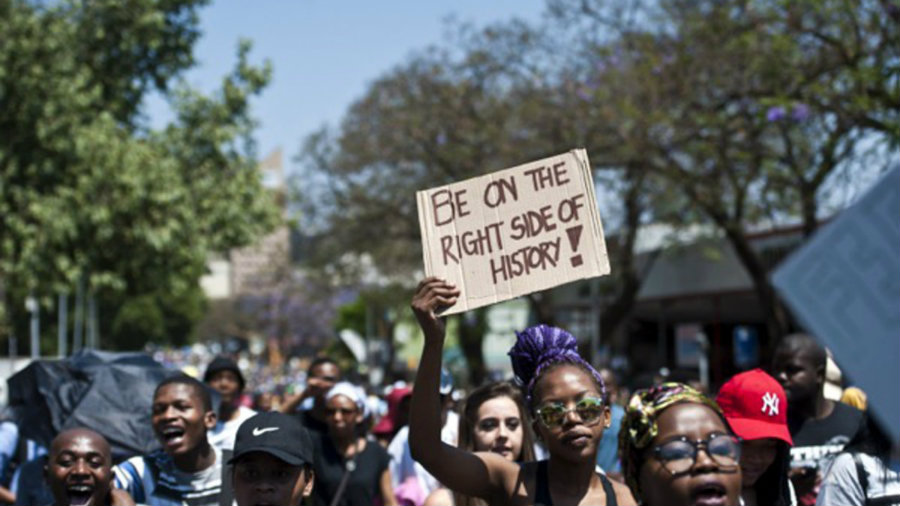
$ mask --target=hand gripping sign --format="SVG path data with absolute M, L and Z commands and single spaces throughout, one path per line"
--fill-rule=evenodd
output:
M 444 314 L 454 314 L 578 280 L 608 274 L 610 270 L 599 213 L 597 207 L 591 169 L 585 150 L 577 149 L 563 154 L 448 185 L 416 192 L 426 275 L 445 279 L 462 290 L 461 298 Z

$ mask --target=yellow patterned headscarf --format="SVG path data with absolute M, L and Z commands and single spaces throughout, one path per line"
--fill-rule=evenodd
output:
M 624 475 L 627 483 L 637 501 L 641 501 L 638 479 L 639 467 L 642 461 L 641 456 L 644 450 L 658 434 L 658 418 L 663 411 L 674 404 L 685 402 L 702 404 L 710 407 L 725 420 L 721 410 L 714 401 L 687 385 L 674 382 L 669 382 L 647 389 L 639 390 L 633 394 L 626 409 L 619 436 L 619 451 Z

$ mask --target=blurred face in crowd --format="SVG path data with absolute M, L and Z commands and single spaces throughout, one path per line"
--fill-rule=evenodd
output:
M 240 394 L 240 380 L 238 376 L 234 371 L 228 370 L 221 370 L 214 373 L 210 378 L 208 382 L 210 386 L 221 394 L 223 404 L 234 404 Z
M 336 364 L 329 362 L 323 362 L 313 367 L 309 372 L 309 376 L 307 381 L 309 389 L 314 397 L 324 400 L 324 396 L 341 378 L 340 371 Z
M 541 436 L 552 456 L 573 462 L 581 462 L 595 459 L 598 444 L 604 429 L 610 422 L 610 413 L 608 408 L 602 404 L 602 394 L 592 375 L 580 367 L 563 363 L 542 374 L 535 384 L 533 395 L 536 417 L 534 424 L 535 431 Z
M 777 455 L 779 440 L 772 438 L 761 438 L 763 439 L 748 440 L 742 441 L 740 463 L 742 475 L 742 479 L 743 487 L 752 487 L 756 482 L 765 472 L 774 461 Z
M 269 392 L 265 392 L 257 395 L 254 405 L 254 409 L 260 412 L 265 412 L 272 411 L 274 407 L 274 395 Z
M 346 437 L 352 435 L 357 425 L 362 422 L 363 416 L 358 407 L 351 399 L 344 395 L 335 395 L 326 401 L 326 422 L 329 427 L 329 432 L 334 435 Z
M 207 441 L 207 431 L 215 427 L 216 421 L 216 413 L 204 405 L 201 395 L 192 384 L 172 383 L 158 389 L 153 401 L 151 422 L 155 433 L 167 453 L 171 455 L 182 455 L 205 445 Z
M 511 461 L 517 460 L 521 454 L 524 435 L 521 416 L 517 405 L 514 400 L 506 396 L 499 396 L 487 400 L 478 408 L 473 440 L 475 451 L 488 451 L 496 453 Z
M 804 403 L 816 398 L 824 381 L 824 367 L 817 366 L 812 350 L 802 346 L 782 346 L 777 349 L 775 355 L 773 363 L 773 376 L 783 385 L 789 404 Z
M 738 450 L 736 455 L 727 451 L 738 443 L 720 444 L 732 437 L 723 420 L 709 407 L 702 404 L 686 402 L 670 406 L 659 415 L 657 435 L 646 449 L 637 474 L 644 505 L 653 506 L 701 505 L 712 506 L 737 506 L 740 500 L 741 478 Z M 691 456 L 692 448 L 681 440 L 689 442 L 703 441 L 695 456 Z M 714 443 L 716 438 L 724 438 Z
M 73 429 L 60 433 L 51 444 L 48 460 L 45 469 L 45 478 L 54 498 L 56 505 L 100 506 L 106 504 L 112 482 L 111 461 L 111 453 L 109 445 L 105 439 L 94 431 L 83 429 Z
M 307 466 L 293 466 L 268 453 L 262 452 L 253 452 L 242 457 L 234 464 L 233 479 L 234 496 L 238 506 L 299 506 L 304 498 L 311 493 L 313 485 L 312 470 Z

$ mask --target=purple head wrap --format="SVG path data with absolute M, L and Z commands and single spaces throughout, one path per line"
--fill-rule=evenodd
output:
M 564 330 L 541 324 L 527 328 L 521 332 L 516 332 L 517 340 L 515 344 L 509 352 L 511 360 L 513 371 L 517 381 L 524 386 L 527 402 L 531 406 L 533 389 L 537 379 L 545 369 L 552 365 L 562 363 L 570 363 L 582 367 L 593 376 L 600 388 L 601 398 L 606 399 L 606 390 L 605 385 L 599 373 L 578 354 L 576 337 Z

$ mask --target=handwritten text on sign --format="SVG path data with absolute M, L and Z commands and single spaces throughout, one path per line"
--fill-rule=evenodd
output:
M 448 313 L 459 312 L 508 299 L 575 280 L 606 274 L 609 268 L 589 163 L 584 149 L 575 151 L 453 184 L 418 192 L 417 197 L 426 274 L 443 278 L 463 289 L 461 300 Z

